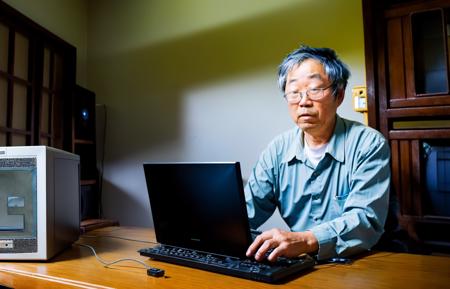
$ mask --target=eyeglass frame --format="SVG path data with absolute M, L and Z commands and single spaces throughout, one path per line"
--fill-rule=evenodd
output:
M 318 87 L 319 88 L 310 88 L 304 91 L 295 92 L 291 92 L 283 94 L 283 96 L 289 104 L 296 104 L 300 102 L 306 95 L 310 100 L 314 101 L 318 101 L 321 100 L 324 96 L 324 91 L 334 86 L 334 83 L 332 83 L 326 87 L 322 88 Z M 317 90 L 319 95 L 321 93 L 320 97 L 315 96 L 311 97 L 310 92 Z M 295 102 L 292 98 L 289 98 L 286 96 L 290 94 L 294 94 L 298 96 L 295 98 Z

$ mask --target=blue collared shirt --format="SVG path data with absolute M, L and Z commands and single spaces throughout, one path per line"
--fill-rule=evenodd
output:
M 251 174 L 245 189 L 248 214 L 252 228 L 257 228 L 269 218 L 278 207 L 282 217 L 292 231 L 312 231 L 319 243 L 318 259 L 325 259 L 337 256 L 348 256 L 371 248 L 379 239 L 384 230 L 384 224 L 387 217 L 390 179 L 390 151 L 387 141 L 378 131 L 353 121 L 337 116 L 334 133 L 329 142 L 324 156 L 315 168 L 304 154 L 303 131 L 297 127 L 286 132 L 275 138 L 262 153 Z

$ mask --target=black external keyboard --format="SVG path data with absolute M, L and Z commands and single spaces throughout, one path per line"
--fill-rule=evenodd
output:
M 296 258 L 280 258 L 275 262 L 260 262 L 250 259 L 240 259 L 240 258 L 209 253 L 200 251 L 164 245 L 160 245 L 153 248 L 145 248 L 138 251 L 140 254 L 151 258 L 157 260 L 176 264 L 215 272 L 228 275 L 271 283 L 277 283 L 288 277 L 299 274 L 313 267 L 315 263 L 314 259 L 307 255 L 303 255 Z

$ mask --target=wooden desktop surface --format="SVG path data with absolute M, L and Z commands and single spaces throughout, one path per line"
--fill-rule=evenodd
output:
M 369 253 L 358 258 L 351 265 L 340 265 L 334 264 L 318 265 L 311 271 L 297 278 L 280 285 L 273 285 L 160 262 L 152 261 L 145 257 L 141 256 L 136 251 L 141 248 L 152 246 L 152 244 L 107 237 L 112 236 L 148 241 L 155 241 L 153 229 L 143 228 L 119 227 L 108 227 L 92 231 L 82 236 L 76 244 L 87 244 L 93 246 L 101 258 L 110 261 L 121 258 L 132 258 L 141 260 L 148 264 L 165 270 L 165 277 L 159 278 L 147 276 L 146 271 L 140 264 L 132 262 L 119 263 L 106 268 L 96 260 L 91 251 L 87 248 L 74 245 L 48 262 L 34 262 L 0 261 L 0 285 L 12 288 L 235 288 L 331 288 L 335 289 L 342 288 L 424 288 L 428 289 L 439 288 L 450 288 L 450 257 L 417 255 L 383 252 Z

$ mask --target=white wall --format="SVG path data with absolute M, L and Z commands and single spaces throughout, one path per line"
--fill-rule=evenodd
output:
M 359 0 L 247 1 L 232 0 L 226 1 L 181 0 L 163 1 L 120 1 L 98 0 L 89 2 L 88 84 L 97 94 L 98 102 L 106 104 L 108 116 L 106 136 L 103 202 L 105 217 L 118 218 L 122 225 L 152 225 L 142 163 L 148 161 L 217 161 L 236 160 L 241 162 L 244 179 L 248 175 L 260 152 L 274 136 L 292 126 L 284 101 L 276 86 L 276 69 L 283 57 L 301 43 L 334 48 L 353 72 L 346 100 L 339 111 L 343 116 L 362 121 L 362 116 L 352 111 L 350 95 L 351 86 L 364 84 L 364 54 L 361 4 Z

